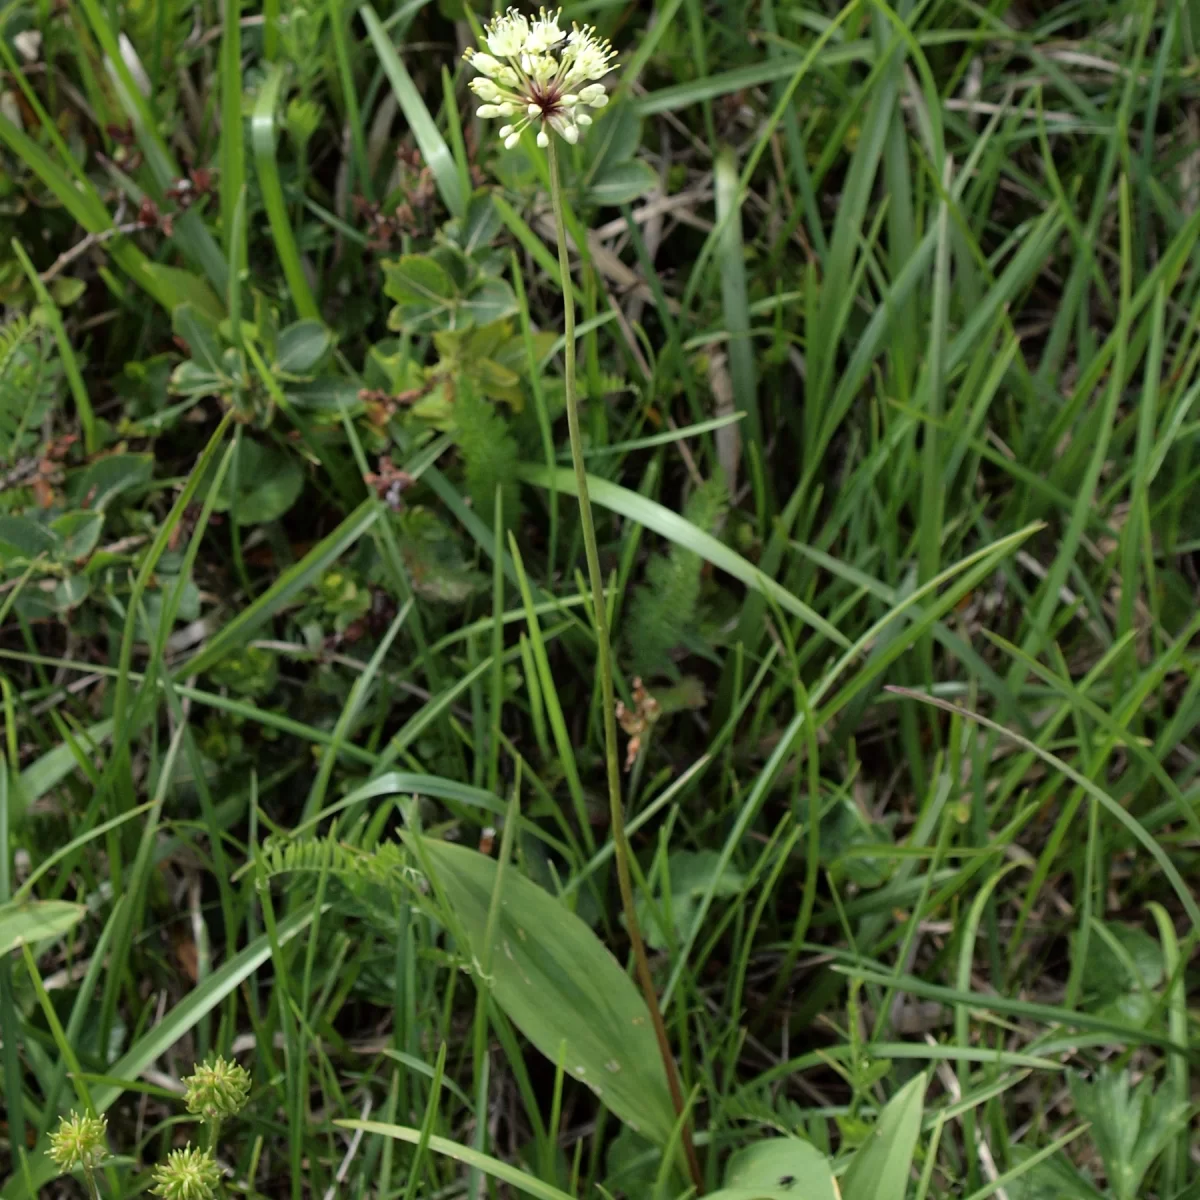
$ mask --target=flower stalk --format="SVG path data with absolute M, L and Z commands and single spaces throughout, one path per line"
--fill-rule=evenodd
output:
M 543 8 L 533 21 L 511 7 L 484 27 L 484 50 L 468 50 L 464 57 L 479 74 L 469 85 L 482 102 L 477 111 L 480 117 L 509 119 L 498 132 L 507 150 L 517 146 L 526 128 L 537 127 L 537 144 L 548 151 L 550 189 L 556 230 L 564 311 L 564 374 L 569 436 L 594 615 L 601 689 L 610 820 L 623 913 L 633 949 L 637 976 L 649 1011 L 676 1115 L 680 1118 L 682 1146 L 696 1194 L 702 1193 L 702 1181 L 681 1089 L 636 913 L 630 867 L 631 853 L 625 829 L 612 655 L 603 580 L 583 458 L 576 379 L 575 310 L 555 133 L 572 146 L 592 120 L 589 110 L 605 108 L 609 97 L 602 81 L 611 69 L 615 51 L 592 27 L 574 25 L 569 33 L 558 26 L 561 11 L 549 13 Z
M 556 144 L 552 139 L 547 146 L 551 197 L 556 230 L 564 312 L 564 379 L 569 438 L 593 607 L 602 698 L 606 766 L 611 828 L 621 901 L 639 981 L 651 1018 L 676 1115 L 683 1115 L 684 1103 L 677 1069 L 668 1038 L 636 912 L 629 861 L 631 853 L 625 828 L 611 647 L 603 580 L 583 456 L 576 383 L 575 309 Z M 702 1192 L 702 1179 L 691 1134 L 689 1121 L 682 1124 L 682 1143 L 690 1175 L 697 1194 Z

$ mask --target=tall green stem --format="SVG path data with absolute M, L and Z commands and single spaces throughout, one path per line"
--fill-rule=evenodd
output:
M 565 386 L 569 436 L 594 613 L 602 700 L 610 821 L 623 911 L 632 946 L 638 978 L 650 1013 L 676 1114 L 682 1116 L 684 1105 L 678 1074 L 668 1039 L 637 917 L 629 865 L 630 851 L 625 829 L 611 648 L 603 581 L 582 451 L 576 384 L 575 316 L 572 282 L 555 139 L 552 135 L 548 150 L 550 189 L 556 228 L 564 312 Z M 696 1193 L 702 1192 L 702 1180 L 688 1122 L 682 1124 L 682 1143 Z

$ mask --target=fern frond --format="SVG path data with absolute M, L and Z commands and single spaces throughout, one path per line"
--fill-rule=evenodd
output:
M 302 838 L 268 838 L 261 848 L 259 858 L 261 879 L 268 880 L 284 874 L 303 873 L 325 874 L 339 878 L 354 890 L 358 884 L 381 886 L 400 891 L 411 876 L 412 870 L 403 847 L 393 842 L 386 842 L 369 851 L 332 838 Z
M 696 620 L 700 594 L 703 562 L 697 554 L 675 544 L 667 554 L 654 555 L 646 567 L 646 582 L 635 591 L 626 625 L 626 637 L 635 670 L 640 675 L 649 676 L 668 667 L 671 651 L 683 641 Z M 710 533 L 718 529 L 727 505 L 727 493 L 723 479 L 718 475 L 697 489 L 688 500 L 684 515 L 695 526 Z
M 19 314 L 0 326 L 0 461 L 9 462 L 18 454 L 26 434 L 37 429 L 48 407 L 56 399 L 59 368 L 54 340 L 42 322 L 35 317 Z
M 512 527 L 518 512 L 519 494 L 515 479 L 519 450 L 506 421 L 492 404 L 465 378 L 461 378 L 456 386 L 453 436 L 464 461 L 466 486 L 475 511 L 490 530 L 494 524 L 496 487 L 500 486 L 503 508 L 503 521 L 506 529 Z
M 282 874 L 301 873 L 333 874 L 343 876 L 357 876 L 362 869 L 360 859 L 362 852 L 331 838 L 318 839 L 308 838 L 269 838 L 260 849 L 260 870 L 263 878 L 270 879 Z

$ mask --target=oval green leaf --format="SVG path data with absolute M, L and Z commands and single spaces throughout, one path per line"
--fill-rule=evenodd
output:
M 788 1137 L 774 1137 L 747 1146 L 734 1155 L 726 1168 L 725 1188 L 710 1199 L 748 1200 L 752 1197 L 764 1200 L 838 1200 L 837 1189 L 828 1159 L 813 1145 L 798 1138 Z
M 466 938 L 475 963 L 488 963 L 488 979 L 493 997 L 510 1019 L 542 1054 L 555 1063 L 564 1047 L 566 1072 L 589 1087 L 618 1118 L 662 1147 L 670 1141 L 676 1118 L 646 1004 L 635 985 L 606 947 L 580 918 L 512 867 L 505 871 L 499 910 L 487 945 L 489 913 L 497 870 L 497 862 L 471 849 L 423 838 L 423 851 Z
M 21 946 L 62 936 L 80 922 L 86 913 L 86 905 L 55 900 L 36 902 L 0 904 L 0 957 Z
M 658 182 L 658 176 L 649 163 L 635 159 L 616 163 L 600 172 L 592 182 L 588 190 L 588 199 L 597 206 L 617 206 L 631 202 L 653 189 Z
M 275 367 L 285 374 L 303 376 L 308 374 L 322 361 L 332 344 L 332 334 L 320 321 L 308 319 L 295 322 L 281 331 L 278 336 L 275 352 Z

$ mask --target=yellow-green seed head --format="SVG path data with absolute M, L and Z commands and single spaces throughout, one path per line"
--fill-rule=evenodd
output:
M 108 1152 L 106 1138 L 107 1125 L 105 1117 L 76 1113 L 61 1118 L 57 1128 L 50 1136 L 49 1156 L 64 1173 L 81 1167 L 88 1170 L 94 1169 L 106 1158 Z
M 195 1073 L 184 1080 L 186 1105 L 189 1112 L 209 1120 L 219 1120 L 235 1116 L 246 1103 L 251 1085 L 251 1078 L 247 1071 L 238 1064 L 217 1056 L 195 1067 Z

